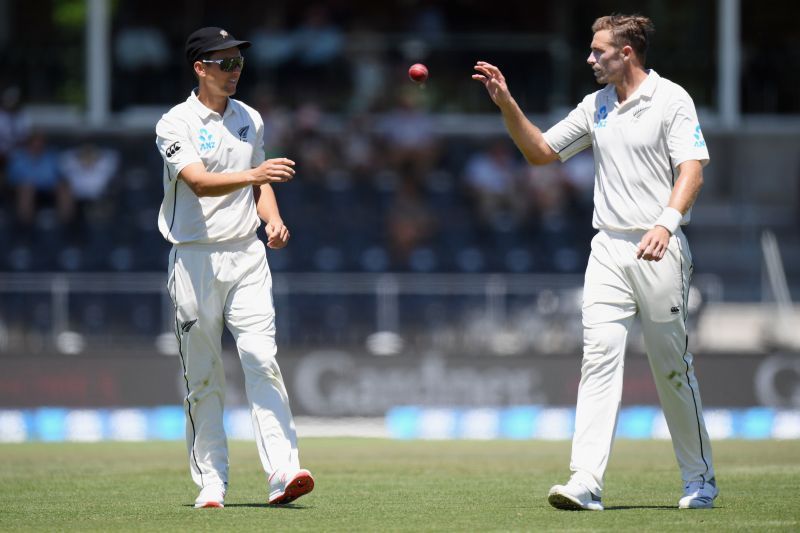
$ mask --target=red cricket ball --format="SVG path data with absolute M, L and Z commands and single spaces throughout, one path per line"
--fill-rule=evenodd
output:
M 420 63 L 416 63 L 411 66 L 408 71 L 409 78 L 416 83 L 422 83 L 426 81 L 428 77 L 428 69 L 425 65 Z

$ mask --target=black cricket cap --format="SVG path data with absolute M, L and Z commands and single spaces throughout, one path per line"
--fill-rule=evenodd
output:
M 188 37 L 185 48 L 186 58 L 191 66 L 205 53 L 236 47 L 240 49 L 246 49 L 252 45 L 249 41 L 236 40 L 232 35 L 222 28 L 216 27 L 204 27 L 194 32 Z

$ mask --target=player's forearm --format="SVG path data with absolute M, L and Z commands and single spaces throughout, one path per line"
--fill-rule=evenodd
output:
M 687 213 L 694 203 L 703 184 L 702 167 L 699 161 L 688 161 L 679 165 L 679 174 L 672 191 L 668 204 L 655 222 L 654 226 L 663 226 L 670 234 L 674 234 L 680 225 L 683 216 Z
M 269 184 L 265 184 L 255 187 L 258 191 L 256 203 L 256 207 L 258 215 L 265 223 L 276 222 L 282 220 L 279 211 L 274 191 Z
M 195 165 L 190 165 L 180 173 L 180 177 L 198 197 L 222 196 L 228 194 L 244 187 L 252 185 L 255 180 L 251 171 L 246 171 L 227 173 L 215 173 L 209 172 L 202 168 L 188 168 Z
M 515 100 L 511 99 L 500 107 L 505 126 L 515 144 L 528 162 L 534 165 L 540 165 L 549 163 L 555 160 L 557 156 L 545 141 L 540 129 L 528 120 Z
M 668 206 L 677 210 L 683 215 L 687 213 L 696 200 L 702 187 L 703 183 L 702 167 L 698 161 L 689 161 L 684 163 L 680 166 L 678 179 L 676 181 L 671 194 Z

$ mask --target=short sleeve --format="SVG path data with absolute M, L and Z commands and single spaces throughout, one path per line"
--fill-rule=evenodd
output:
M 686 91 L 677 86 L 674 96 L 667 107 L 664 119 L 665 131 L 670 157 L 673 168 L 688 160 L 698 160 L 704 167 L 709 161 L 709 154 L 692 99 Z
M 563 119 L 551 127 L 543 134 L 545 140 L 550 147 L 557 153 L 559 158 L 562 162 L 567 160 L 584 149 L 592 145 L 592 141 L 590 125 L 582 103 L 575 108 Z
M 256 127 L 253 151 L 252 153 L 251 166 L 253 168 L 257 167 L 265 161 L 264 132 L 264 125 L 263 121 L 259 115 L 255 112 L 253 119 Z
M 157 137 L 156 142 L 158 149 L 168 169 L 171 176 L 176 176 L 189 164 L 202 161 L 186 134 L 186 127 L 184 123 L 175 117 L 168 114 L 163 116 L 156 126 Z

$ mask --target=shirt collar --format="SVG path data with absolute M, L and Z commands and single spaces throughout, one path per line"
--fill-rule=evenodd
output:
M 647 69 L 648 75 L 645 79 L 629 98 L 621 106 L 627 106 L 643 98 L 652 99 L 654 93 L 656 89 L 660 77 L 654 69 Z M 619 107 L 618 96 L 613 85 L 611 85 L 611 93 L 612 101 Z
M 214 115 L 219 116 L 219 114 L 204 105 L 199 99 L 197 95 L 197 87 L 191 91 L 187 101 L 193 111 L 202 119 L 207 119 Z M 233 111 L 232 101 L 228 97 L 226 108 L 222 116 L 223 119 L 228 117 Z
M 638 97 L 646 97 L 652 99 L 654 93 L 660 77 L 654 69 L 648 69 L 648 75 L 647 77 L 636 91 Z

